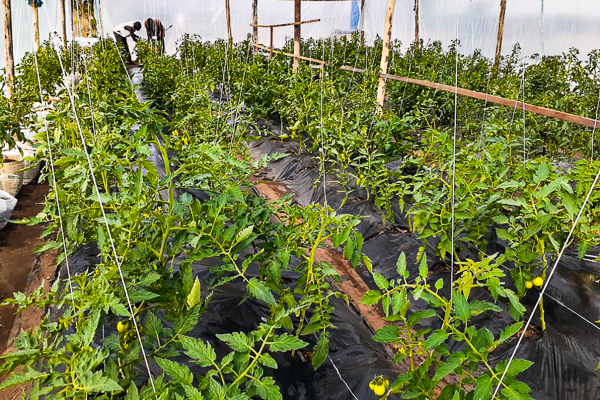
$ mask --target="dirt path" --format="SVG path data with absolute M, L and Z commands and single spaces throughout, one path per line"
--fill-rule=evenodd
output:
M 0 302 L 12 296 L 14 291 L 29 292 L 34 284 L 39 285 L 39 282 L 28 282 L 30 273 L 42 258 L 38 254 L 34 254 L 33 250 L 44 242 L 40 238 L 44 226 L 32 226 L 9 224 L 0 232 Z M 34 216 L 43 209 L 43 202 L 49 190 L 49 186 L 45 184 L 31 184 L 23 187 L 18 196 L 18 203 L 11 218 L 16 219 Z M 15 318 L 15 307 L 0 307 L 0 354 L 6 350 Z M 50 272 L 46 265 L 39 271 L 43 273 Z M 51 277 L 55 276 L 52 272 Z

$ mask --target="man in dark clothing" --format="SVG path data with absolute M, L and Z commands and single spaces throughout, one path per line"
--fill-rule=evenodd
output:
M 134 32 L 141 30 L 141 23 L 138 21 L 129 21 L 117 25 L 113 28 L 113 32 L 117 43 L 124 47 L 127 59 L 129 64 L 133 63 L 132 62 L 131 55 L 127 41 L 127 37 L 131 37 L 136 43 L 139 38 Z
M 148 40 L 150 41 L 155 40 L 161 43 L 161 52 L 164 53 L 165 49 L 165 41 L 164 43 L 165 35 L 165 29 L 163 23 L 158 19 L 148 18 L 144 24 L 147 32 Z

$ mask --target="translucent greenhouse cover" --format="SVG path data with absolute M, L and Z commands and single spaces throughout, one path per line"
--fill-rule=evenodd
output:
M 600 0 L 508 0 L 504 33 L 503 54 L 510 53 L 515 43 L 520 43 L 526 54 L 559 54 L 573 47 L 578 48 L 583 56 L 600 44 Z M 225 0 L 103 0 L 101 4 L 104 35 L 112 37 L 112 27 L 121 22 L 133 20 L 143 21 L 149 17 L 161 19 L 165 27 L 172 26 L 166 33 L 167 52 L 175 53 L 177 41 L 186 33 L 196 34 L 209 41 L 227 37 Z M 485 56 L 492 57 L 495 51 L 500 0 L 420 0 L 420 37 L 426 42 L 439 40 L 446 46 L 458 37 L 461 42 L 461 52 L 468 53 L 480 48 Z M 302 25 L 302 38 L 326 38 L 360 29 L 360 1 L 302 1 L 302 20 L 321 19 L 318 23 Z M 16 61 L 33 48 L 31 11 L 25 0 L 12 0 L 15 55 Z M 258 0 L 258 24 L 272 24 L 294 22 L 294 2 L 290 0 Z M 393 39 L 399 39 L 407 47 L 414 38 L 414 0 L 397 0 L 393 24 Z M 230 0 L 232 33 L 235 41 L 244 40 L 252 31 L 252 0 Z M 369 43 L 382 34 L 388 0 L 366 0 L 364 23 L 365 37 Z M 51 32 L 60 32 L 60 0 L 47 0 L 39 11 L 41 38 L 46 39 Z M 293 36 L 293 27 L 275 28 L 274 46 L 281 47 L 286 39 Z M 269 29 L 259 28 L 259 42 L 269 46 Z M 146 36 L 143 27 L 140 35 Z M 3 46 L 1 59 L 4 64 Z

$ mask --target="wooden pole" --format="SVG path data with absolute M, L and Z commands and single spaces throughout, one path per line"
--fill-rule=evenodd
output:
M 99 20 L 98 24 L 100 29 L 97 29 L 101 36 L 102 37 L 106 36 L 105 35 L 104 31 L 103 18 L 102 13 L 101 0 L 97 0 L 97 11 Z
M 254 43 L 258 44 L 258 14 L 257 12 L 258 0 L 253 0 L 252 6 L 253 18 L 253 39 Z M 258 52 L 258 48 L 256 46 L 254 49 L 255 54 L 259 53 Z
M 61 0 L 62 23 L 62 33 L 64 45 L 66 46 L 67 40 L 67 35 L 66 16 L 66 3 L 65 5 L 66 0 Z
M 415 22 L 415 49 L 419 49 L 420 42 L 419 33 L 419 0 L 415 0 L 414 2 Z
M 12 89 L 14 74 L 13 40 L 12 31 L 12 25 L 11 2 L 10 0 L 2 0 L 4 15 L 4 23 L 5 27 L 4 38 L 5 60 L 6 70 L 7 92 L 8 97 L 12 97 Z
M 39 19 L 38 8 L 33 5 L 32 6 L 33 21 L 34 45 L 34 51 L 38 50 L 40 46 L 40 36 L 39 23 Z
M 301 25 L 299 24 L 301 21 L 301 0 L 295 0 L 294 5 L 294 21 L 297 25 L 294 25 L 294 53 L 295 57 L 294 59 L 293 70 L 296 71 L 298 67 L 299 63 L 299 59 L 301 47 Z
M 500 9 L 499 21 L 498 28 L 497 43 L 495 57 L 494 67 L 497 68 L 499 64 L 501 55 L 503 36 L 505 17 L 506 12 L 507 0 L 501 0 Z
M 396 0 L 388 0 L 388 3 L 384 28 L 383 44 L 380 67 L 380 74 L 377 94 L 378 113 L 382 113 L 382 108 L 384 103 L 386 82 L 383 74 L 387 74 L 391 42 L 392 24 Z
M 273 56 L 273 49 L 274 31 L 274 27 L 270 27 L 270 51 L 269 60 L 272 60 Z
M 365 43 L 364 42 L 364 34 L 365 36 L 364 28 L 365 20 L 364 16 L 365 8 L 365 0 L 361 0 L 360 13 L 360 36 L 361 44 Z
M 74 10 L 75 10 L 74 5 L 74 0 L 69 0 L 70 14 L 69 12 L 71 19 L 71 36 L 73 40 L 75 37 L 75 25 L 74 20 L 76 16 Z
M 230 0 L 225 0 L 226 12 L 226 18 L 228 37 L 229 41 L 232 42 L 232 35 L 230 7 Z

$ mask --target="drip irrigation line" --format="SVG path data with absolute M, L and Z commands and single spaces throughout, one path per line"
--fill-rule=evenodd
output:
M 554 273 L 562 256 L 570 242 L 573 233 L 597 183 L 600 177 L 600 169 L 599 169 L 575 220 L 557 258 L 549 274 L 546 278 L 538 299 L 528 319 L 508 362 L 492 397 L 493 399 L 495 397 L 499 390 L 522 341 L 527 330 L 540 303 Z
M 82 144 L 82 148 L 86 158 L 98 202 L 106 228 L 111 247 L 115 257 L 115 261 L 119 274 L 130 313 L 140 346 L 145 364 L 153 391 L 156 395 L 156 389 L 146 354 L 138 325 L 135 317 L 135 313 L 129 295 L 116 248 L 101 198 L 100 192 L 96 180 L 92 163 L 90 158 L 78 115 L 77 116 L 74 95 L 68 85 L 66 88 L 74 114 L 76 124 Z M 60 53 L 61 52 L 57 51 L 59 61 L 64 78 L 66 78 L 66 74 Z
M 72 277 L 70 269 L 67 247 L 67 239 L 64 230 L 64 225 L 62 217 L 62 210 L 59 197 L 59 190 L 55 175 L 54 161 L 48 126 L 47 116 L 45 112 L 46 108 L 46 103 L 44 99 L 37 56 L 37 51 L 33 52 L 36 69 L 36 73 L 39 91 L 40 91 L 40 98 L 44 115 L 44 126 L 48 148 L 49 161 L 51 169 L 52 185 L 55 191 L 55 197 L 58 213 L 60 230 L 62 241 L 63 252 L 65 256 L 65 264 L 66 268 L 72 307 L 75 311 L 74 295 L 73 292 Z

